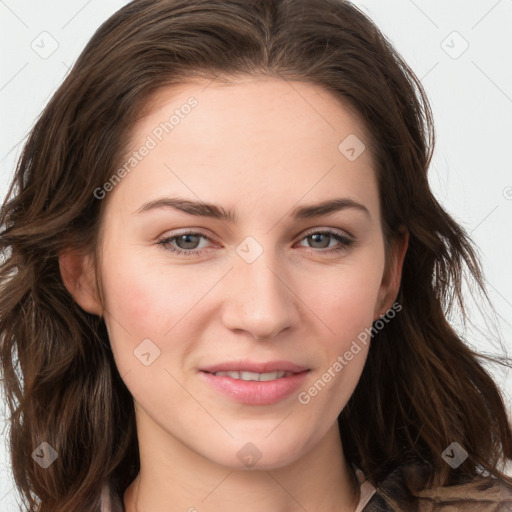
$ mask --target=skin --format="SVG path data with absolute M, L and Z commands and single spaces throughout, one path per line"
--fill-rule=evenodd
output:
M 105 198 L 107 202 L 101 230 L 98 267 L 95 271 L 93 256 L 70 251 L 59 258 L 64 282 L 78 303 L 87 311 L 104 316 L 119 372 L 134 398 L 142 470 L 123 496 L 126 512 L 209 511 L 354 511 L 359 494 L 343 451 L 336 419 L 352 394 L 363 370 L 369 346 L 361 344 L 361 351 L 307 404 L 298 403 L 297 393 L 273 405 L 241 405 L 212 388 L 197 376 L 200 366 L 244 358 L 258 361 L 287 360 L 311 369 L 300 392 L 309 389 L 366 328 L 392 305 L 397 295 L 408 236 L 393 241 L 386 267 L 378 187 L 369 149 L 351 162 L 337 148 L 350 133 L 369 145 L 361 121 L 328 91 L 309 83 L 254 77 L 228 84 L 194 82 L 158 92 L 147 115 L 136 123 L 128 152 L 139 149 L 155 127 L 193 95 L 199 103 Z M 168 195 L 214 203 L 236 214 L 236 222 L 193 216 L 168 207 L 136 212 L 147 202 Z M 353 207 L 307 220 L 290 217 L 292 208 L 343 196 L 363 204 L 369 214 Z M 187 227 L 205 236 L 168 243 L 197 255 L 176 255 L 157 242 L 178 235 Z M 161 353 L 148 367 L 133 355 L 143 339 L 150 339 Z M 250 235 L 264 252 L 249 264 L 235 249 Z M 236 454 L 249 441 L 262 454 L 255 466 L 247 467 Z M 327 229 L 356 240 L 347 248 L 328 236 L 312 239 L 307 236 Z

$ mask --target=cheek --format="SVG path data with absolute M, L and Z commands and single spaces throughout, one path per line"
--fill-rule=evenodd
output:
M 355 336 L 366 327 L 371 326 L 382 280 L 382 269 L 378 258 L 374 260 L 361 260 L 355 265 L 346 265 L 334 272 L 327 273 L 320 283 L 318 279 L 313 280 L 315 286 L 308 285 L 307 303 L 312 305 L 312 308 L 319 318 L 333 330 L 340 341 Z
M 126 250 L 118 253 L 118 258 L 115 253 L 111 253 L 103 266 L 103 289 L 105 301 L 105 319 L 112 347 L 121 375 L 133 369 L 142 370 L 141 361 L 136 359 L 138 352 L 145 353 L 149 351 L 156 364 L 160 362 L 162 353 L 167 351 L 164 342 L 166 332 L 185 314 L 187 290 L 175 275 L 172 281 L 168 278 L 164 280 L 156 271 L 157 268 L 146 265 L 134 254 Z M 148 369 L 159 365 L 152 365 Z
M 184 358 L 186 353 L 194 350 L 200 338 L 198 332 L 204 324 L 195 320 L 199 317 L 204 318 L 203 306 L 207 303 L 204 299 L 220 277 L 211 271 L 199 275 L 192 267 L 177 267 L 154 262 L 148 264 L 148 257 L 143 255 L 144 251 L 132 250 L 125 248 L 116 252 L 112 251 L 103 263 L 103 287 L 106 310 L 105 318 L 110 340 L 117 364 L 122 375 L 133 369 L 136 376 L 141 372 L 145 375 L 148 370 L 155 371 L 159 369 L 176 367 Z M 140 352 L 144 354 L 148 352 L 157 356 L 149 367 L 144 367 L 136 357 Z
M 380 282 L 376 273 L 369 272 L 365 275 L 348 272 L 344 279 L 340 275 L 340 283 L 332 283 L 321 292 L 315 293 L 310 300 L 315 306 L 314 311 L 324 324 L 328 325 L 328 335 L 320 337 L 317 352 L 320 363 L 306 386 L 298 397 L 299 403 L 323 412 L 317 415 L 318 428 L 322 429 L 333 422 L 349 400 L 357 385 L 365 364 L 371 341 L 371 328 L 375 303 Z
M 323 337 L 322 348 L 324 354 L 322 371 L 331 368 L 331 373 L 344 376 L 334 378 L 333 382 L 343 380 L 345 386 L 350 382 L 357 381 L 362 370 L 369 346 L 370 338 L 367 333 L 372 324 L 374 305 L 376 298 L 376 290 L 357 279 L 353 284 L 345 282 L 345 286 L 331 288 L 330 292 L 316 298 L 315 304 L 318 304 L 318 315 L 329 328 L 329 336 Z M 338 365 L 334 368 L 335 363 L 341 361 L 342 368 Z
M 103 281 L 106 308 L 112 319 L 128 332 L 135 336 L 143 335 L 148 336 L 157 334 L 155 328 L 159 323 L 154 322 L 159 316 L 162 320 L 163 304 L 167 301 L 172 300 L 172 294 L 162 292 L 165 285 L 154 278 L 151 273 L 133 262 L 125 260 L 117 263 L 106 276 Z
M 314 403 L 314 406 L 324 410 L 329 417 L 333 419 L 345 405 L 354 391 L 363 369 L 371 342 L 371 327 L 382 278 L 384 255 L 379 259 L 379 251 L 375 250 L 366 254 L 360 253 L 358 259 L 347 263 L 321 280 L 323 286 L 308 287 L 315 291 L 307 296 L 315 314 L 329 329 L 323 331 L 329 334 L 319 338 L 318 350 L 321 354 L 321 364 L 309 383 L 300 403 Z
M 207 283 L 201 284 L 200 280 L 190 279 L 190 273 L 170 267 L 161 267 L 157 264 L 148 264 L 147 260 L 134 254 L 116 259 L 112 258 L 109 264 L 105 265 L 105 276 L 103 280 L 106 308 L 115 320 L 121 324 L 126 330 L 135 335 L 163 337 L 176 322 L 185 315 L 204 293 Z

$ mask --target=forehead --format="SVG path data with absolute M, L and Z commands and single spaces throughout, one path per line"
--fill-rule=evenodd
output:
M 323 199 L 340 187 L 350 195 L 367 196 L 367 200 L 374 201 L 376 191 L 372 160 L 365 128 L 358 115 L 331 92 L 316 84 L 267 78 L 252 78 L 229 83 L 200 81 L 187 83 L 162 89 L 147 102 L 144 114 L 133 127 L 125 162 L 145 146 L 149 147 L 120 185 L 128 196 L 149 195 L 171 191 L 206 201 L 232 200 L 233 191 L 250 202 L 275 193 L 296 202 L 307 193 L 310 199 Z
M 138 135 L 149 133 L 156 128 L 155 123 L 170 121 L 174 112 L 173 129 L 180 125 L 180 130 L 172 135 L 179 136 L 179 132 L 187 135 L 187 125 L 195 134 L 216 135 L 223 131 L 236 130 L 236 141 L 250 131 L 251 136 L 259 134 L 267 141 L 270 135 L 277 136 L 276 129 L 286 126 L 286 131 L 280 135 L 301 138 L 308 133 L 312 137 L 312 142 L 317 142 L 323 137 L 328 144 L 335 133 L 337 138 L 344 134 L 354 133 L 362 139 L 368 139 L 366 128 L 359 115 L 349 103 L 334 93 L 317 84 L 306 82 L 263 77 L 248 77 L 227 82 L 199 80 L 160 89 L 146 101 L 142 117 L 132 133 Z M 190 109 L 187 104 L 192 98 L 197 105 Z M 193 113 L 187 124 L 180 122 Z M 203 145 L 212 137 L 203 137 Z

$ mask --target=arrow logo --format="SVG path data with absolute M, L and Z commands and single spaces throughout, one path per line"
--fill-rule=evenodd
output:
M 236 249 L 237 254 L 247 263 L 251 263 L 257 259 L 263 252 L 262 247 L 253 237 L 249 236 L 242 240 L 238 245 Z
M 44 469 L 48 468 L 58 457 L 58 453 L 54 450 L 52 446 L 46 442 L 43 442 L 39 445 L 38 445 L 31 455 L 35 462 Z
M 140 362 L 146 366 L 150 365 L 160 356 L 161 352 L 157 345 L 148 338 L 146 338 L 136 347 L 133 353 L 138 358 Z
M 354 161 L 364 152 L 366 147 L 362 140 L 354 134 L 350 134 L 339 144 L 338 149 L 349 161 Z
M 237 456 L 239 459 L 245 466 L 250 467 L 254 466 L 262 457 L 261 451 L 252 443 L 248 442 L 238 451 Z
M 468 457 L 468 453 L 461 445 L 456 442 L 452 442 L 443 452 L 441 455 L 445 462 L 450 465 L 454 469 L 460 466 Z

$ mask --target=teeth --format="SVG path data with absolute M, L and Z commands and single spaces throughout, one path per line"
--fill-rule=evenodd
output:
M 219 376 L 225 376 L 230 377 L 234 379 L 248 381 L 268 381 L 278 379 L 283 377 L 288 376 L 293 374 L 293 372 L 277 371 L 273 372 L 261 373 L 257 373 L 245 371 L 220 371 L 213 374 Z
M 259 374 L 259 381 L 267 381 L 274 380 L 278 378 L 282 378 L 286 372 L 282 371 L 278 372 L 277 371 L 275 372 L 265 373 Z

